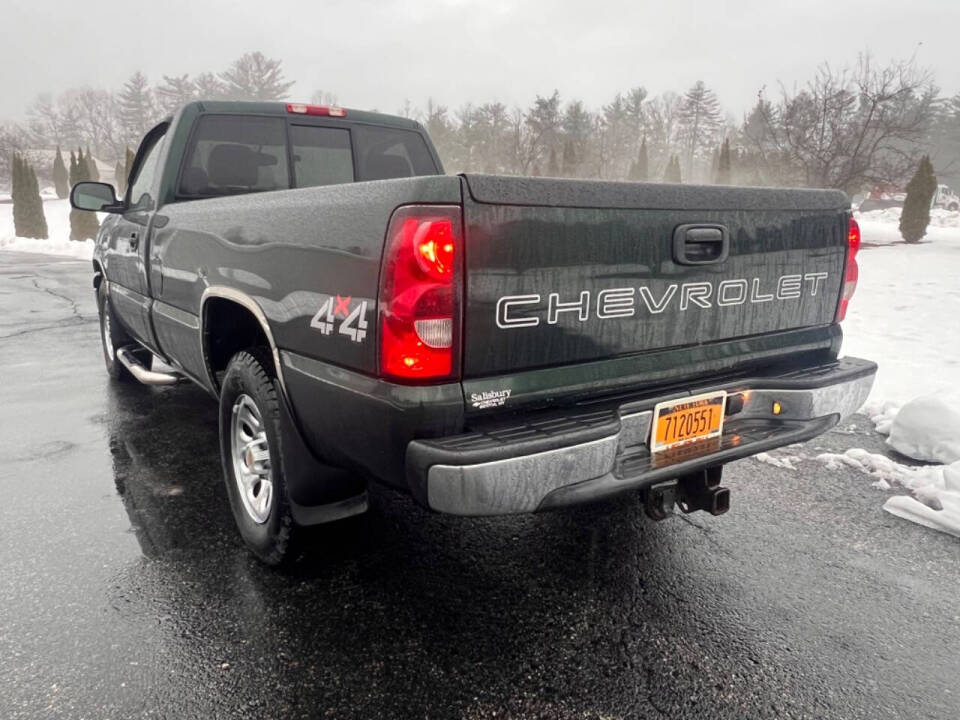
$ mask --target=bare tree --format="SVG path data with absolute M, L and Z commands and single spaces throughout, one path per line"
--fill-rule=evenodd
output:
M 124 117 L 122 107 L 110 92 L 89 88 L 83 88 L 65 93 L 64 99 L 76 119 L 80 137 L 86 145 L 90 146 L 99 154 L 114 158 L 122 158 L 128 142 L 132 142 L 135 147 L 146 128 L 142 129 L 131 124 L 135 116 L 131 115 Z M 146 126 L 156 118 L 149 115 L 142 115 L 142 121 Z M 154 110 L 149 108 L 149 112 L 156 114 Z
M 677 150 L 680 134 L 680 119 L 682 98 L 675 93 L 665 92 L 647 102 L 645 114 L 650 165 L 649 170 L 650 177 L 659 177 Z
M 314 91 L 310 100 L 311 104 L 319 105 L 336 106 L 338 103 L 338 98 L 336 94 L 331 92 L 317 89 L 319 90 Z
M 9 123 L 0 124 L 0 184 L 8 188 L 11 176 L 11 161 L 14 153 L 20 153 L 30 145 L 30 139 L 27 132 L 18 125 Z
M 78 122 L 73 107 L 68 103 L 63 101 L 63 96 L 55 100 L 51 94 L 40 94 L 27 109 L 28 127 L 36 144 L 45 146 L 64 145 L 71 145 L 76 143 L 81 139 L 78 128 Z
M 752 127 L 743 136 L 761 162 L 768 177 L 812 187 L 832 187 L 855 192 L 867 186 L 903 183 L 917 165 L 935 111 L 937 91 L 930 72 L 917 66 L 913 60 L 892 62 L 884 67 L 877 67 L 869 55 L 861 55 L 854 69 L 835 69 L 825 64 L 805 88 L 791 93 L 782 87 L 780 100 L 773 104 L 762 96 L 747 124 Z

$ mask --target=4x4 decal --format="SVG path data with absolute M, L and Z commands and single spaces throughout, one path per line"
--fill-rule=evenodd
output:
M 319 330 L 323 335 L 329 335 L 334 332 L 335 325 L 340 317 L 338 333 L 347 336 L 353 342 L 361 342 L 365 339 L 368 327 L 367 314 L 369 304 L 367 300 L 358 300 L 355 304 L 351 296 L 343 297 L 336 295 L 327 298 L 310 322 L 311 327 Z

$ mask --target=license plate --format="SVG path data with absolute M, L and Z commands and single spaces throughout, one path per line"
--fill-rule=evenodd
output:
M 696 396 L 658 403 L 654 410 L 653 427 L 651 439 L 651 452 L 655 453 L 690 443 L 721 436 L 724 417 L 726 391 L 717 391 Z

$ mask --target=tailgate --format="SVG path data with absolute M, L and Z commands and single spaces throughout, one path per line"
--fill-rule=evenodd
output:
M 842 192 L 663 185 L 465 175 L 466 283 L 463 372 L 465 380 L 712 343 L 832 324 L 843 278 L 849 203 Z

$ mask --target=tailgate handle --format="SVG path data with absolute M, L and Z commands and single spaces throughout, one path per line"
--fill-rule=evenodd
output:
M 685 224 L 677 227 L 674 232 L 673 241 L 673 258 L 675 262 L 684 265 L 701 265 L 722 263 L 726 260 L 729 252 L 729 232 L 725 226 L 717 224 Z

